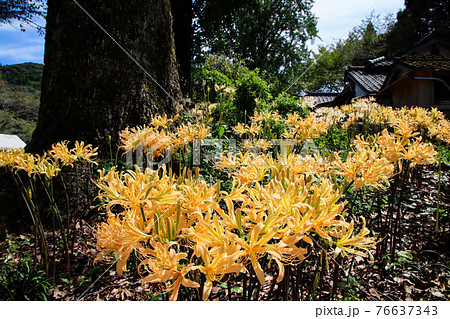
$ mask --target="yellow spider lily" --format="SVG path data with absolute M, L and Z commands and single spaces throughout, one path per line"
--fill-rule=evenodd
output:
M 0 152 L 0 167 L 11 167 L 15 165 L 22 160 L 26 156 L 27 156 L 24 150 L 25 149 L 9 149 L 5 150 L 1 149 Z
M 49 154 L 54 160 L 58 160 L 65 166 L 72 166 L 73 168 L 73 163 L 77 160 L 77 156 L 71 153 L 68 147 L 68 141 L 65 141 L 52 145 L 51 151 L 50 149 Z
M 247 133 L 247 129 L 246 128 L 243 124 L 240 123 L 232 129 L 239 135 L 240 136 L 241 136 Z
M 96 185 L 100 188 L 98 198 L 106 201 L 105 207 L 108 209 L 115 205 L 120 205 L 126 208 L 133 209 L 140 208 L 146 206 L 151 207 L 160 203 L 167 204 L 172 204 L 178 199 L 180 194 L 176 189 L 175 184 L 176 180 L 165 173 L 164 167 L 161 179 L 158 174 L 158 171 L 154 171 L 148 168 L 143 172 L 136 166 L 134 171 L 130 170 L 120 173 L 116 172 L 114 167 L 106 175 L 104 170 L 100 171 L 100 177 Z M 152 219 L 152 216 L 147 217 Z
M 255 112 L 253 116 L 250 118 L 252 122 L 259 123 L 270 120 L 279 121 L 282 119 L 278 112 L 266 111 L 262 112 Z
M 167 292 L 172 292 L 170 299 L 170 301 L 177 300 L 179 290 L 181 285 L 192 288 L 200 288 L 199 284 L 184 277 L 190 272 L 195 269 L 193 264 L 182 264 L 181 261 L 186 260 L 187 254 L 185 253 L 177 253 L 173 247 L 177 243 L 172 242 L 165 244 L 151 240 L 150 242 L 153 249 L 145 249 L 144 253 L 149 255 L 149 258 L 142 261 L 138 268 L 146 266 L 150 274 L 142 280 L 142 286 L 146 283 L 166 283 L 167 288 L 164 290 Z M 173 284 L 167 285 L 168 280 L 174 280 Z
M 270 147 L 272 146 L 272 142 L 268 140 L 262 139 L 246 139 L 241 143 L 241 147 L 246 151 L 250 151 L 253 153 L 258 153 L 260 149 L 261 150 L 266 150 Z
M 426 164 L 432 164 L 436 162 L 435 157 L 437 154 L 433 146 L 422 142 L 422 138 L 418 138 L 413 142 L 409 144 L 407 150 L 402 150 L 402 158 L 411 162 L 411 168 L 419 164 L 421 165 Z
M 369 148 L 370 149 L 359 149 L 355 152 L 349 153 L 347 159 L 344 163 L 340 158 L 339 154 L 335 153 L 333 163 L 336 174 L 341 175 L 349 182 L 354 182 L 355 190 L 360 189 L 365 186 L 369 186 L 377 188 L 383 187 L 383 183 L 387 184 L 390 177 L 392 176 L 394 167 L 386 158 L 377 156 L 373 150 Z
M 222 280 L 223 276 L 228 273 L 234 273 L 239 274 L 244 268 L 242 264 L 236 262 L 240 256 L 239 248 L 237 244 L 223 245 L 217 246 L 210 249 L 198 242 L 195 246 L 193 251 L 194 255 L 202 259 L 202 265 L 194 267 L 206 275 L 206 281 L 203 287 L 203 300 L 207 300 L 211 292 L 213 282 Z
M 116 255 L 115 259 L 117 262 L 116 267 L 117 273 L 121 275 L 123 271 L 127 271 L 126 266 L 126 262 L 133 251 L 142 249 L 141 242 L 145 241 L 151 238 L 151 236 L 147 234 L 150 228 L 144 229 L 141 219 L 131 218 L 125 214 L 120 214 L 115 217 L 112 213 L 108 213 L 108 217 L 107 222 L 101 224 L 97 231 L 97 248 L 99 251 L 95 260 L 103 260 L 108 259 L 111 253 L 115 251 Z
M 373 257 L 370 252 L 370 248 L 374 247 L 377 242 L 375 238 L 366 236 L 371 232 L 366 228 L 366 222 L 364 217 L 360 217 L 363 221 L 363 225 L 359 233 L 352 237 L 354 228 L 354 223 L 353 219 L 350 223 L 342 222 L 341 226 L 338 226 L 335 234 L 338 238 L 334 243 L 336 246 L 334 255 L 335 257 L 341 253 L 345 255 L 358 255 L 364 257 L 368 255 L 373 263 Z
M 151 125 L 157 129 L 161 127 L 162 128 L 166 129 L 169 126 L 179 118 L 179 115 L 177 115 L 172 118 L 168 118 L 167 115 L 160 116 L 158 113 L 157 115 L 152 118 Z

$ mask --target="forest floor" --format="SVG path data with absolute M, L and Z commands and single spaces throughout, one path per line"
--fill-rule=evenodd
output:
M 442 214 L 440 232 L 436 234 L 434 214 L 436 210 L 438 179 L 436 167 L 429 167 L 424 172 L 421 187 L 414 189 L 413 196 L 408 196 L 405 207 L 395 261 L 391 263 L 388 258 L 371 263 L 369 259 L 360 257 L 346 259 L 346 263 L 339 262 L 340 272 L 340 281 L 337 286 L 337 291 L 331 299 L 333 270 L 337 262 L 329 254 L 330 271 L 326 271 L 317 293 L 312 298 L 310 291 L 292 292 L 292 285 L 288 287 L 289 295 L 304 300 L 366 300 L 370 301 L 427 300 L 450 300 L 450 224 L 449 220 L 450 206 L 450 171 L 443 172 L 441 182 L 441 202 Z M 142 277 L 137 271 L 138 259 L 129 258 L 132 265 L 124 276 L 120 276 L 116 273 L 115 264 L 109 265 L 94 262 L 96 252 L 95 233 L 95 225 L 98 221 L 81 221 L 78 227 L 78 240 L 75 244 L 71 278 L 64 278 L 57 280 L 47 294 L 48 300 L 165 300 L 167 295 L 155 293 L 161 287 L 155 286 L 141 286 Z M 0 245 L 1 261 L 18 261 L 27 256 L 34 256 L 33 233 L 8 234 L 8 245 Z M 249 298 L 261 300 L 284 300 L 285 296 L 283 283 L 273 283 L 278 271 L 272 268 L 266 275 L 266 284 Z M 227 287 L 227 282 L 213 287 L 210 300 L 243 300 L 243 287 Z M 187 291 L 182 290 L 179 295 L 195 300 L 199 297 L 199 293 L 189 296 Z M 302 273 L 313 274 L 312 265 L 306 263 Z M 313 280 L 310 275 L 305 275 L 305 282 Z M 270 298 L 266 293 L 271 290 Z

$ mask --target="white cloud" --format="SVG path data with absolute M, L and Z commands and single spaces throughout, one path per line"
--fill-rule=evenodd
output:
M 43 62 L 44 42 L 44 37 L 40 36 L 34 28 L 30 28 L 25 32 L 20 32 L 20 26 L 18 22 L 14 22 L 11 24 L 6 24 L 0 25 L 0 63 L 5 64 L 13 64 L 27 62 L 34 62 L 41 63 Z
M 17 26 L 13 24 L 5 23 L 7 24 L 1 24 L 0 27 L 0 32 L 15 32 L 20 31 L 20 26 L 19 28 L 17 24 Z
M 43 56 L 44 44 L 36 40 L 25 43 L 12 43 L 0 46 L 0 61 L 4 64 L 13 64 L 27 62 L 43 63 Z
M 9 64 L 21 63 L 26 62 L 38 62 L 42 63 L 40 56 L 42 55 L 42 50 L 43 50 L 42 46 L 21 46 L 23 47 L 9 48 L 0 48 L 0 60 L 7 60 Z

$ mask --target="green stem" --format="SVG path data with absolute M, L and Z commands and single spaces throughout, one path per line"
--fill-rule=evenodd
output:
M 22 196 L 26 204 L 31 216 L 37 232 L 39 233 L 41 249 L 42 261 L 46 275 L 47 277 L 49 274 L 49 254 L 47 241 L 46 241 L 44 229 L 40 217 L 38 204 L 33 201 L 33 194 L 36 195 L 34 184 L 32 179 L 30 177 L 30 193 L 28 193 L 26 188 L 19 174 L 17 174 L 17 180 L 13 172 L 13 177 L 16 184 L 21 191 Z
M 403 199 L 403 194 L 405 190 L 405 186 L 409 175 L 410 169 L 410 163 L 409 160 L 406 164 L 406 170 L 403 171 L 403 177 L 401 180 L 400 190 L 398 195 L 395 219 L 393 222 L 392 238 L 391 243 L 391 262 L 395 261 L 395 254 L 397 241 L 399 230 L 401 227 L 403 215 L 401 207 Z
M 56 276 L 56 236 L 55 217 L 53 213 L 52 218 L 52 238 L 53 242 L 52 253 L 52 282 L 53 286 L 55 284 Z
M 439 172 L 438 191 L 437 205 L 436 212 L 436 218 L 435 231 L 438 232 L 439 232 L 439 228 L 440 210 L 440 204 L 441 190 L 441 186 L 442 168 L 442 156 L 439 160 Z
M 75 209 L 72 215 L 73 223 L 72 229 L 68 228 L 69 230 L 69 240 L 70 238 L 70 232 L 71 234 L 72 239 L 71 246 L 71 258 L 73 257 L 74 247 L 76 239 L 77 232 L 76 231 L 76 226 L 78 222 L 78 219 L 82 217 L 82 215 L 79 215 L 80 190 L 80 178 L 79 174 L 78 165 L 75 164 L 76 182 L 76 202 Z M 69 216 L 69 212 L 68 210 L 68 214 Z
M 144 227 L 147 221 L 146 217 L 145 216 L 143 207 L 141 207 L 141 213 L 144 225 Z
M 71 229 L 70 228 L 70 221 L 71 217 L 70 212 L 70 203 L 67 188 L 62 174 L 59 174 L 63 187 L 65 194 L 66 200 L 67 218 L 67 230 Z M 70 237 L 70 234 L 69 235 Z
M 337 292 L 337 289 L 339 278 L 340 262 L 342 257 L 340 255 L 334 260 L 335 264 L 333 278 L 333 283 L 332 287 L 331 300 L 334 300 L 335 297 Z
M 54 198 L 53 191 L 53 184 L 51 180 L 47 179 L 46 182 L 39 176 L 42 184 L 43 184 L 45 192 L 50 202 L 51 208 L 57 221 L 61 233 L 61 237 L 62 237 L 66 255 L 66 265 L 68 273 L 69 280 L 71 276 L 70 265 L 70 251 L 69 246 L 66 235 L 66 231 L 63 224 L 62 217 L 56 202 Z

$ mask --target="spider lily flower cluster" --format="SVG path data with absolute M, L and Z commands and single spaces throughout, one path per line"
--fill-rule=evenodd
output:
M 27 153 L 22 149 L 14 150 L 0 150 L 0 167 L 4 167 L 12 173 L 13 178 L 20 190 L 30 214 L 35 227 L 36 248 L 40 244 L 41 261 L 47 275 L 50 276 L 50 264 L 53 264 L 53 280 L 55 280 L 56 272 L 56 263 L 58 259 L 55 246 L 60 245 L 64 248 L 67 271 L 70 277 L 70 263 L 71 257 L 70 246 L 70 237 L 75 238 L 74 234 L 78 216 L 69 212 L 69 203 L 67 202 L 67 211 L 61 211 L 55 198 L 55 187 L 54 180 L 59 176 L 64 190 L 68 192 L 61 171 L 66 167 L 75 167 L 80 162 L 96 164 L 97 149 L 82 142 L 75 142 L 73 148 L 69 148 L 69 142 L 65 141 L 52 145 L 51 149 L 42 155 L 35 155 Z M 53 240 L 53 254 L 50 262 L 49 247 L 44 229 L 42 200 L 40 190 L 44 191 L 50 209 L 53 228 L 52 232 Z M 56 235 L 57 227 L 62 241 L 57 243 Z M 29 181 L 23 181 L 23 175 L 19 172 L 26 172 Z
M 13 171 L 25 171 L 29 176 L 34 178 L 39 175 L 43 175 L 48 179 L 52 179 L 57 176 L 63 167 L 73 167 L 75 162 L 80 161 L 85 161 L 91 163 L 95 163 L 95 158 L 98 150 L 90 145 L 85 145 L 84 142 L 80 142 L 76 141 L 74 147 L 70 149 L 68 146 L 69 142 L 64 141 L 52 145 L 51 149 L 42 156 L 27 153 L 22 149 L 16 149 L 0 150 L 0 167 L 6 167 Z
M 244 275 L 255 275 L 260 285 L 265 285 L 267 272 L 275 264 L 278 272 L 277 282 L 283 280 L 286 265 L 296 265 L 312 255 L 332 250 L 332 257 L 357 255 L 373 259 L 371 251 L 379 240 L 372 236 L 362 215 L 359 231 L 355 231 L 355 221 L 346 214 L 346 203 L 341 197 L 351 186 L 356 191 L 365 188 L 386 188 L 392 177 L 401 171 L 403 162 L 408 161 L 410 166 L 434 163 L 436 153 L 432 145 L 422 141 L 422 135 L 448 142 L 448 123 L 438 111 L 417 108 L 396 110 L 377 105 L 370 100 L 361 100 L 326 113 L 321 117 L 312 115 L 302 118 L 296 114 L 290 114 L 285 118 L 272 111 L 255 112 L 249 124 L 238 124 L 233 129 L 237 136 L 249 138 L 242 146 L 243 152 L 221 154 L 215 165 L 217 169 L 228 171 L 232 186 L 226 190 L 219 180 L 215 185 L 199 179 L 199 168 L 194 172 L 186 168 L 177 176 L 165 167 L 158 170 L 136 168 L 124 172 L 102 171 L 98 180 L 99 194 L 107 213 L 107 221 L 99 225 L 97 232 L 98 260 L 117 262 L 116 268 L 119 275 L 126 271 L 127 260 L 133 252 L 140 260 L 139 271 L 144 277 L 143 283 L 160 283 L 163 292 L 171 292 L 171 300 L 177 300 L 181 286 L 202 290 L 204 300 L 208 298 L 214 285 Z M 361 121 L 380 127 L 379 132 L 367 138 L 361 135 L 356 136 L 351 150 L 344 159 L 340 153 L 334 153 L 327 157 L 317 156 L 302 156 L 293 152 L 284 152 L 276 155 L 266 151 L 274 144 L 266 140 L 278 136 L 293 139 L 300 143 L 326 133 L 330 126 L 338 123 L 349 129 Z M 138 145 L 155 150 L 167 148 L 188 148 L 193 139 L 210 137 L 209 123 L 173 125 L 177 118 L 171 119 L 156 116 L 148 127 L 126 130 L 121 133 L 124 150 L 136 149 Z M 284 130 L 275 134 L 268 123 L 276 124 Z M 264 152 L 249 152 L 255 145 Z
M 344 221 L 344 203 L 339 202 L 340 194 L 328 180 L 292 171 L 274 159 L 270 165 L 254 158 L 233 175 L 233 185 L 230 191 L 221 190 L 220 183 L 209 185 L 204 181 L 199 181 L 198 176 L 186 170 L 178 178 L 166 170 L 156 171 L 148 169 L 142 172 L 138 168 L 121 173 L 114 172 L 102 173 L 98 185 L 100 189 L 99 196 L 104 202 L 108 213 L 108 220 L 100 225 L 97 232 L 98 260 L 117 261 L 116 270 L 121 275 L 126 269 L 126 262 L 132 252 L 142 261 L 139 267 L 141 273 L 148 273 L 142 283 L 163 283 L 165 292 L 172 291 L 171 299 L 176 300 L 180 286 L 198 288 L 203 281 L 203 299 L 207 299 L 214 283 L 224 281 L 225 275 L 254 272 L 262 286 L 265 282 L 265 272 L 274 261 L 278 268 L 278 282 L 283 279 L 284 265 L 299 263 L 306 258 L 312 249 L 313 241 L 321 238 L 327 241 L 330 247 L 335 247 L 335 253 L 366 255 L 376 241 L 364 226 L 359 234 L 353 235 L 353 223 Z M 259 175 L 241 171 L 254 164 L 261 167 L 266 166 Z M 195 280 L 196 272 L 205 275 L 204 281 Z M 269 182 L 263 182 L 265 175 L 272 176 Z M 113 213 L 116 206 L 120 206 L 120 213 Z
M 309 258 L 321 259 L 327 266 L 329 258 L 360 256 L 373 260 L 372 253 L 379 240 L 368 228 L 364 217 L 347 213 L 349 204 L 344 200 L 345 192 L 387 188 L 405 168 L 436 163 L 436 150 L 426 139 L 450 144 L 450 125 L 439 111 L 418 108 L 398 109 L 380 106 L 369 100 L 359 100 L 350 105 L 303 117 L 293 113 L 284 117 L 274 111 L 260 110 L 250 117 L 250 123 L 233 126 L 228 141 L 235 137 L 245 138 L 241 152 L 223 152 L 214 164 L 216 169 L 229 175 L 227 179 L 207 182 L 200 174 L 202 168 L 190 169 L 179 164 L 179 174 L 172 173 L 172 164 L 156 169 L 138 167 L 120 172 L 114 167 L 108 171 L 100 170 L 97 182 L 99 199 L 106 214 L 105 220 L 97 228 L 97 261 L 116 262 L 116 270 L 121 275 L 127 271 L 127 262 L 133 253 L 140 262 L 137 270 L 144 278 L 142 283 L 158 284 L 162 293 L 171 292 L 170 299 L 177 300 L 183 287 L 195 289 L 205 301 L 211 294 L 214 285 L 252 278 L 262 287 L 275 271 L 277 283 L 287 278 L 285 268 L 300 264 Z M 172 118 L 156 115 L 147 126 L 126 129 L 120 132 L 121 147 L 126 153 L 140 149 L 151 153 L 155 158 L 164 156 L 167 150 L 177 151 L 184 157 L 193 152 L 196 140 L 212 141 L 214 124 L 211 119 L 196 123 L 184 122 L 177 116 Z M 77 141 L 72 149 L 67 141 L 56 144 L 42 156 L 28 154 L 21 150 L 0 151 L 0 164 L 15 173 L 22 171 L 27 172 L 31 182 L 42 179 L 45 187 L 52 187 L 50 182 L 59 175 L 62 168 L 75 165 L 79 161 L 95 163 L 96 149 Z M 323 154 L 305 155 L 297 153 L 307 141 L 325 136 L 334 125 L 355 133 L 349 152 L 331 152 L 327 157 Z M 44 247 L 46 244 L 38 212 L 31 203 L 32 213 L 39 227 Z M 32 200 L 26 188 L 24 199 Z M 59 210 L 55 209 L 55 217 L 62 219 Z M 280 137 L 290 141 L 281 146 Z M 280 145 L 280 152 L 276 152 L 274 143 Z M 53 208 L 57 206 L 50 195 Z
M 158 171 L 147 169 L 143 171 L 138 168 L 119 173 L 113 169 L 107 173 L 102 171 L 98 183 L 100 199 L 104 202 L 108 217 L 107 221 L 99 226 L 97 234 L 99 252 L 97 260 L 117 261 L 116 269 L 120 275 L 126 270 L 126 262 L 132 252 L 141 259 L 140 273 L 148 273 L 143 282 L 164 283 L 164 291 L 172 291 L 171 299 L 176 300 L 181 286 L 199 288 L 202 282 L 203 299 L 207 299 L 214 283 L 221 282 L 231 275 L 255 273 L 261 286 L 265 283 L 265 276 L 273 261 L 278 267 L 278 282 L 283 279 L 285 265 L 301 263 L 314 249 L 314 241 L 334 249 L 336 255 L 370 255 L 369 249 L 377 242 L 364 225 L 359 234 L 353 235 L 353 222 L 345 221 L 344 202 L 340 201 L 341 190 L 335 186 L 329 176 L 337 171 L 330 161 L 313 158 L 306 158 L 292 153 L 285 157 L 280 155 L 274 158 L 271 154 L 256 155 L 248 153 L 238 153 L 235 157 L 223 155 L 221 160 L 216 164 L 218 168 L 228 169 L 233 183 L 230 191 L 223 190 L 219 182 L 212 185 L 198 179 L 198 175 L 186 170 L 178 177 L 164 169 Z M 266 115 L 256 114 L 250 126 L 237 125 L 236 132 L 258 137 L 265 117 L 285 121 L 288 129 L 300 134 L 302 139 L 313 137 L 326 129 L 327 123 L 319 123 L 315 117 L 302 119 L 294 115 L 284 120 L 273 114 Z M 381 180 L 386 179 L 381 173 L 374 171 L 367 180 L 377 186 L 375 174 L 379 174 Z M 139 138 L 142 132 L 147 134 L 145 128 L 134 132 Z M 198 272 L 205 276 L 203 280 L 196 280 Z M 160 137 L 165 139 L 169 134 L 162 130 Z M 123 144 L 133 139 L 130 133 Z
M 410 108 L 406 107 L 396 109 L 392 107 L 379 105 L 373 99 L 360 99 L 351 104 L 322 111 L 324 122 L 343 122 L 343 127 L 347 128 L 355 124 L 366 125 L 374 125 L 380 127 L 390 128 L 397 127 L 396 132 L 403 130 L 399 126 L 419 134 L 423 137 L 434 138 L 442 143 L 450 144 L 450 123 L 440 111 L 435 108 L 426 109 L 418 107 L 414 107 Z
M 193 140 L 198 139 L 204 139 L 210 136 L 210 129 L 204 124 L 193 124 L 189 123 L 180 125 L 173 129 L 173 124 L 177 121 L 178 117 L 168 118 L 165 116 L 156 115 L 152 120 L 150 125 L 131 129 L 127 128 L 120 133 L 120 137 L 123 151 L 133 151 L 141 147 L 146 151 L 150 150 L 154 155 L 156 157 L 163 155 L 166 149 L 170 149 L 174 150 L 184 148 L 192 143 Z

